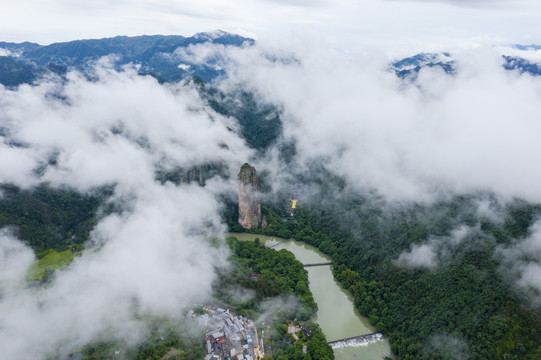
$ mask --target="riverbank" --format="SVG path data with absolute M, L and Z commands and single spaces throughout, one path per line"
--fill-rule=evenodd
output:
M 317 317 L 317 322 L 320 326 L 328 341 L 332 341 L 372 333 L 376 330 L 368 320 L 359 314 L 354 307 L 352 297 L 334 278 L 330 266 L 307 267 L 310 289 L 318 306 Z M 286 249 L 294 254 L 298 261 L 304 264 L 326 262 L 330 261 L 329 257 L 322 253 L 316 248 L 301 242 L 269 236 L 245 233 L 232 233 L 229 235 L 243 241 L 254 241 L 256 237 L 267 246 L 272 246 L 276 250 Z M 379 341 L 372 343 L 359 343 L 358 346 L 334 349 L 336 360 L 357 359 L 380 360 L 391 352 L 387 341 Z

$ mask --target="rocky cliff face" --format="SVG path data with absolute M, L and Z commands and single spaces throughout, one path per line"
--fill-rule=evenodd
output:
M 261 205 L 259 199 L 259 187 L 257 174 L 255 168 L 246 162 L 241 168 L 238 176 L 239 182 L 239 224 L 247 229 L 255 228 L 259 227 L 262 223 Z

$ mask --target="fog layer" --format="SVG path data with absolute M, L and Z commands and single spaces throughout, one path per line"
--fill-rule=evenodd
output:
M 103 335 L 133 343 L 144 334 L 145 322 L 137 319 L 136 314 L 180 316 L 184 306 L 205 301 L 210 295 L 216 268 L 226 266 L 227 251 L 223 242 L 224 227 L 220 215 L 221 205 L 216 198 L 217 194 L 237 189 L 234 181 L 209 180 L 206 185 L 161 183 L 155 180 L 157 169 L 164 170 L 214 163 L 234 172 L 251 153 L 237 135 L 229 129 L 236 127 L 231 121 L 205 108 L 194 89 L 184 85 L 162 86 L 153 78 L 138 76 L 135 68 L 127 68 L 120 74 L 110 69 L 108 59 L 104 59 L 96 66 L 91 80 L 76 72 L 68 74 L 67 79 L 50 78 L 35 86 L 21 86 L 16 90 L 0 89 L 0 122 L 4 136 L 0 147 L 0 182 L 29 188 L 43 182 L 53 187 L 66 186 L 85 192 L 99 186 L 114 186 L 114 192 L 109 201 L 117 211 L 99 218 L 90 236 L 89 249 L 64 269 L 56 272 L 52 281 L 44 287 L 30 287 L 26 281 L 28 267 L 34 260 L 33 252 L 8 230 L 0 232 L 0 347 L 3 358 L 10 359 L 43 359 L 52 354 L 66 354 Z

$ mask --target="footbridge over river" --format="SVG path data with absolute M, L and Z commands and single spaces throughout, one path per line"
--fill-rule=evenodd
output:
M 342 339 L 328 342 L 329 345 L 334 349 L 338 349 L 348 347 L 363 346 L 380 341 L 386 340 L 382 333 L 375 332 L 363 335 L 352 337 Z
M 311 263 L 303 264 L 304 268 L 305 267 L 319 266 L 332 265 L 332 261 L 328 261 L 330 262 L 313 263 Z

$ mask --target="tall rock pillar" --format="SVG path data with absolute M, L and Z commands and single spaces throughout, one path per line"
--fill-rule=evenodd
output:
M 247 229 L 258 228 L 262 221 L 261 207 L 259 199 L 259 187 L 257 174 L 255 168 L 246 162 L 241 168 L 238 176 L 239 182 L 239 206 L 238 210 L 239 214 L 239 224 Z

